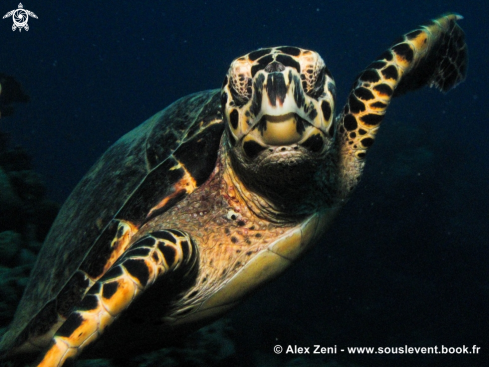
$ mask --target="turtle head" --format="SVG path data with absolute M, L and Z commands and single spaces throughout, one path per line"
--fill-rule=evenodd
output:
M 294 47 L 283 46 L 258 50 L 236 59 L 232 63 L 222 86 L 221 99 L 231 157 L 235 161 L 234 168 L 253 178 L 261 175 L 269 178 L 276 172 L 281 172 L 288 177 L 275 177 L 279 179 L 292 179 L 293 172 L 300 176 L 302 168 L 307 169 L 309 163 L 323 160 L 330 146 L 334 128 L 333 124 L 335 95 L 335 83 L 322 58 L 315 52 Z
M 228 127 L 230 142 L 232 146 L 238 145 L 249 159 L 257 158 L 258 156 L 282 147 L 297 148 L 301 147 L 313 154 L 320 154 L 326 150 L 332 134 L 335 87 L 334 81 L 322 58 L 315 52 L 294 47 L 278 47 L 258 50 L 236 59 L 232 62 L 222 88 L 222 103 Z

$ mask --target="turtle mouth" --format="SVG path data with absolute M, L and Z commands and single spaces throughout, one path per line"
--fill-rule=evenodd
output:
M 262 152 L 266 150 L 270 152 L 298 153 L 303 150 L 301 147 L 312 153 L 318 153 L 322 152 L 325 146 L 325 134 L 311 123 L 301 117 L 296 113 L 288 113 L 281 115 L 263 115 L 247 135 L 243 139 L 242 145 L 247 157 L 254 158 Z
M 255 127 L 260 132 L 263 143 L 274 146 L 281 145 L 290 145 L 299 142 L 302 138 L 306 125 L 313 126 L 305 120 L 301 118 L 295 113 L 289 113 L 287 114 L 274 116 L 270 115 L 264 115 Z

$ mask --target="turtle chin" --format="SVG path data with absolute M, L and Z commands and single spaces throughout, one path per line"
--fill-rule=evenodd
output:
M 312 125 L 303 131 L 299 138 L 292 139 L 285 134 L 273 137 L 269 135 L 248 134 L 230 150 L 230 156 L 233 167 L 242 182 L 251 190 L 271 201 L 276 207 L 285 212 L 295 212 L 307 201 L 309 201 L 317 173 L 320 169 L 328 148 L 328 141 L 322 132 Z M 283 138 L 286 144 L 270 144 L 270 141 L 280 143 Z

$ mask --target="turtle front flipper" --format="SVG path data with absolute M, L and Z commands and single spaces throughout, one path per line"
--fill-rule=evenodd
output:
M 182 231 L 169 229 L 150 233 L 136 241 L 131 247 L 112 267 L 107 273 L 94 284 L 80 303 L 57 331 L 48 349 L 38 367 L 62 366 L 66 360 L 76 357 L 85 347 L 95 341 L 112 322 L 139 296 L 159 278 L 166 276 L 178 270 L 183 272 L 183 276 L 194 270 L 198 260 L 198 253 L 197 248 L 189 235 Z
M 380 124 L 383 119 L 391 98 L 419 88 L 425 85 L 434 86 L 444 92 L 448 91 L 464 80 L 466 75 L 468 56 L 463 31 L 455 21 L 463 18 L 456 14 L 447 14 L 436 19 L 421 27 L 406 34 L 397 42 L 383 53 L 360 74 L 354 84 L 347 103 L 337 121 L 336 139 L 341 177 L 340 190 L 344 197 L 356 186 L 362 171 L 367 151 L 373 143 Z

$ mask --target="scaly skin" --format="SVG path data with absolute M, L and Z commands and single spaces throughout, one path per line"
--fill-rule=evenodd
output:
M 166 230 L 146 235 L 132 244 L 131 248 L 116 262 L 108 272 L 92 286 L 81 302 L 57 331 L 53 339 L 51 346 L 38 367 L 61 366 L 67 359 L 75 357 L 80 351 L 99 337 L 104 331 L 145 289 L 153 284 L 158 278 L 181 268 L 185 269 L 184 277 L 193 270 L 198 258 L 198 252 L 190 237 L 182 231 Z
M 335 147 L 338 152 L 338 164 L 340 173 L 339 198 L 346 198 L 357 184 L 363 171 L 367 151 L 372 145 L 392 98 L 425 85 L 434 86 L 444 92 L 454 87 L 465 79 L 467 66 L 467 47 L 464 41 L 464 32 L 456 22 L 461 16 L 454 14 L 448 14 L 434 20 L 426 25 L 404 35 L 402 41 L 395 44 L 383 53 L 359 75 L 354 84 L 347 103 L 338 118 Z

